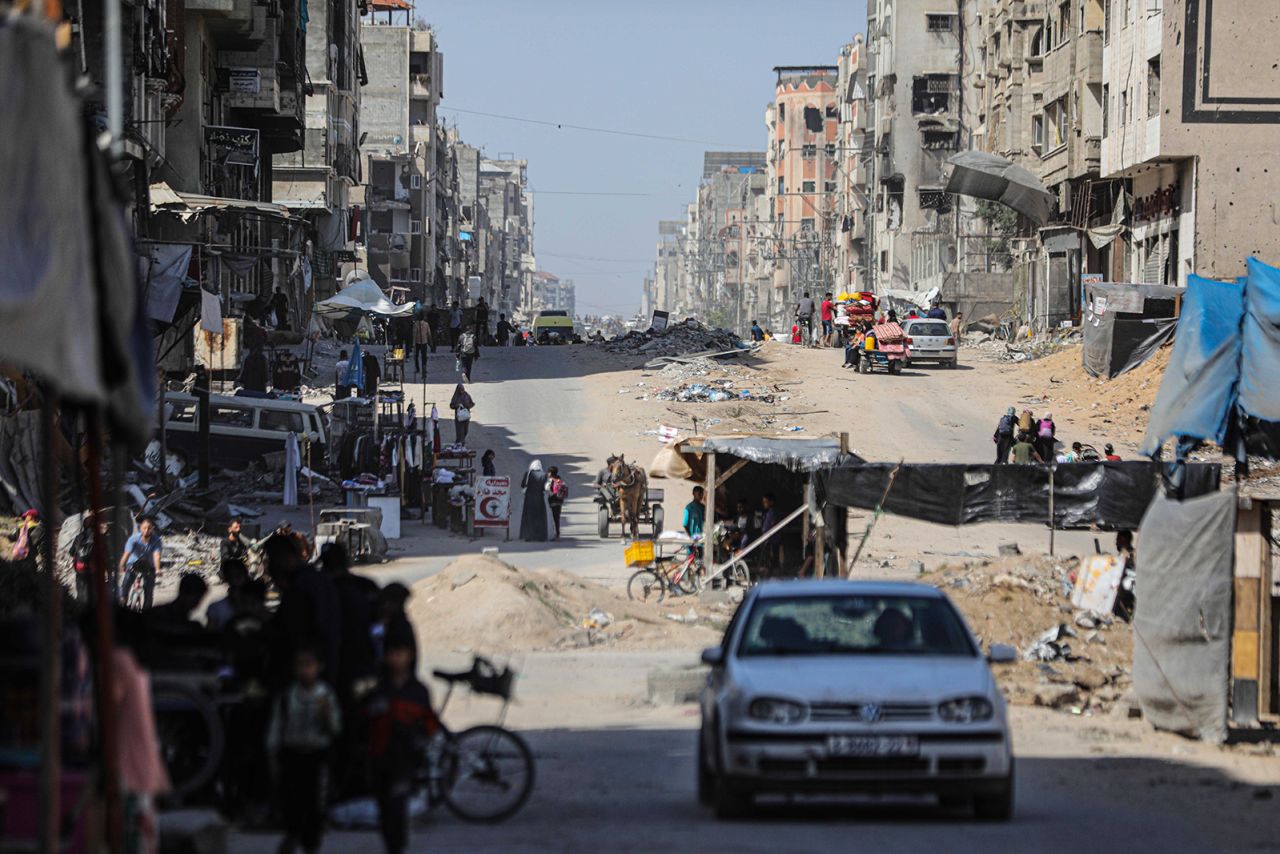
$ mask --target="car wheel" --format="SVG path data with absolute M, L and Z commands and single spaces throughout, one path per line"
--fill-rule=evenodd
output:
M 697 794 L 699 803 L 705 806 L 712 806 L 714 801 L 714 795 L 716 788 L 716 776 L 708 763 L 704 743 L 703 733 L 699 730 L 697 745 Z
M 976 796 L 974 800 L 974 810 L 976 818 L 986 821 L 1007 821 L 1012 817 L 1014 806 L 1014 777 L 1011 769 L 1009 776 L 1001 781 L 996 789 L 988 794 Z
M 956 369 L 958 366 L 958 359 L 953 359 L 946 364 L 949 369 Z
M 752 797 L 749 792 L 734 786 L 725 776 L 719 775 L 714 778 L 715 783 L 713 805 L 716 818 L 720 820 L 730 820 L 741 819 L 747 815 L 752 804 Z

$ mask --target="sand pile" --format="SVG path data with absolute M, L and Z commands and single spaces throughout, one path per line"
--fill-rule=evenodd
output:
M 671 598 L 661 605 L 633 602 L 625 594 L 561 571 L 526 571 L 488 556 L 465 556 L 451 563 L 443 572 L 414 584 L 408 610 L 413 623 L 428 646 L 444 650 L 494 654 L 531 650 L 603 647 L 614 649 L 691 649 L 716 644 L 731 611 L 701 607 L 694 597 Z
M 1070 417 L 1074 422 L 1087 424 L 1098 447 L 1106 441 L 1136 443 L 1145 431 L 1151 407 L 1154 403 L 1172 348 L 1168 346 L 1161 348 L 1148 361 L 1131 371 L 1109 380 L 1088 376 L 1081 364 L 1081 346 L 1077 345 L 1039 360 L 1017 366 L 1019 377 L 1039 390 L 1043 403 L 1034 411 L 1050 411 L 1058 418 Z
M 1133 639 L 1129 625 L 1116 617 L 1094 615 L 1076 610 L 1071 605 L 1067 586 L 1078 564 L 1077 559 L 1023 556 L 944 567 L 926 574 L 919 579 L 943 589 L 961 611 L 984 646 L 994 643 L 1009 644 L 1019 651 L 1019 662 L 992 668 L 1007 698 L 1013 703 L 1047 706 L 1081 712 L 1108 710 L 1131 686 L 1130 675 Z M 1050 646 L 1040 645 L 1037 653 L 1052 660 L 1029 660 L 1028 655 L 1046 635 L 1054 636 Z M 1053 649 L 1064 651 L 1061 656 L 1046 653 Z

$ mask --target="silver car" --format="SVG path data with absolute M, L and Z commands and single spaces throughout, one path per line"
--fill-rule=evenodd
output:
M 908 365 L 915 363 L 932 362 L 954 369 L 958 363 L 958 353 L 957 342 L 945 320 L 927 319 L 909 319 L 902 324 L 908 347 Z
M 701 660 L 711 667 L 701 698 L 702 719 L 698 753 L 698 797 L 724 819 L 746 814 L 757 793 L 925 793 L 937 795 L 943 805 L 972 804 L 978 818 L 1004 821 L 1012 815 L 1014 791 L 1013 763 L 1006 707 L 987 662 L 1015 660 L 1016 650 L 996 644 L 987 658 L 950 600 L 935 587 L 920 584 L 824 580 L 767 582 L 750 590 L 727 628 L 721 645 L 704 650 Z

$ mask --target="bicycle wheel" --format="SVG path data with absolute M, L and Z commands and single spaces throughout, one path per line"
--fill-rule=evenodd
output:
M 152 690 L 152 703 L 157 741 L 172 787 L 166 799 L 178 804 L 210 783 L 220 767 L 224 750 L 224 730 L 216 709 L 210 700 L 200 692 L 184 684 L 156 681 Z
M 666 596 L 666 583 L 659 573 L 651 569 L 642 569 L 633 574 L 628 582 L 627 589 L 628 597 L 633 600 L 649 602 L 661 602 Z
M 447 748 L 450 777 L 445 784 L 445 803 L 453 813 L 464 820 L 480 823 L 495 823 L 507 819 L 521 809 L 531 795 L 535 779 L 535 767 L 532 752 L 523 739 L 515 733 L 497 726 L 481 725 L 466 730 L 452 738 Z
M 704 588 L 706 569 L 700 562 L 694 562 L 683 567 L 677 580 L 673 585 L 679 592 L 685 595 L 693 595 L 698 593 Z
M 741 560 L 736 560 L 728 569 L 725 574 L 726 580 L 732 584 L 744 587 L 750 586 L 751 582 L 751 577 L 749 568 L 745 562 Z

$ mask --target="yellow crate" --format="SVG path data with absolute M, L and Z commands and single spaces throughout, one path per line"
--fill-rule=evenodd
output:
M 626 565 L 631 566 L 648 564 L 653 562 L 655 555 L 655 548 L 652 540 L 635 540 L 626 547 L 625 553 Z

